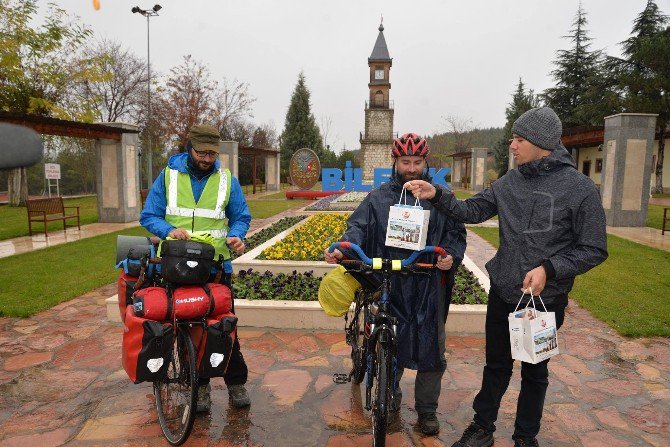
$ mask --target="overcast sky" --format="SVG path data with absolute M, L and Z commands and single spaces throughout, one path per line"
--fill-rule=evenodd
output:
M 331 141 L 333 149 L 358 148 L 359 132 L 364 129 L 364 102 L 368 96 L 368 70 L 367 61 L 377 37 L 380 18 L 383 13 L 384 34 L 393 63 L 390 76 L 392 99 L 395 103 L 394 129 L 399 132 L 414 131 L 424 135 L 447 130 L 444 117 L 450 115 L 473 119 L 473 124 L 484 127 L 505 125 L 504 111 L 519 78 L 538 93 L 553 84 L 550 74 L 556 50 L 569 47 L 569 41 L 561 38 L 568 33 L 578 7 L 578 0 L 508 0 L 504 1 L 450 0 L 379 1 L 341 0 L 327 2 L 316 0 L 157 0 L 163 8 L 159 17 L 151 18 L 151 60 L 153 68 L 164 75 L 187 54 L 206 63 L 215 78 L 234 78 L 249 83 L 251 92 L 257 99 L 254 108 L 254 121 L 258 123 L 272 121 L 280 133 L 283 127 L 285 115 L 299 72 L 304 71 L 312 96 L 312 110 L 318 121 L 326 116 L 332 120 Z M 130 12 L 133 6 L 150 9 L 154 1 L 100 0 L 101 8 L 95 12 L 91 0 L 55 0 L 58 5 L 77 15 L 99 36 L 119 41 L 142 57 L 146 57 L 146 18 Z M 588 28 L 594 49 L 602 49 L 612 55 L 620 55 L 620 42 L 628 37 L 635 17 L 644 9 L 647 0 L 582 0 L 589 21 Z M 656 0 L 661 10 L 670 14 L 670 0 Z

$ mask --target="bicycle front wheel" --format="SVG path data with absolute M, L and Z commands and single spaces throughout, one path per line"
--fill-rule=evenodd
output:
M 372 408 L 373 436 L 373 447 L 384 447 L 385 445 L 389 407 L 391 391 L 391 354 L 388 346 L 378 341 L 376 347 L 375 372 L 375 378 Z
M 197 393 L 197 383 L 196 358 L 195 350 L 189 333 L 186 328 L 179 326 L 173 345 L 172 358 L 165 375 L 161 380 L 154 382 L 154 392 L 160 425 L 164 435 L 170 444 L 177 446 L 185 442 L 191 432 L 195 416 Z
M 365 328 L 365 310 L 362 305 L 357 303 L 349 328 L 348 341 L 352 349 L 351 353 L 352 365 L 351 379 L 354 384 L 360 384 L 363 380 L 365 376 L 367 364 L 367 346 L 364 332 Z

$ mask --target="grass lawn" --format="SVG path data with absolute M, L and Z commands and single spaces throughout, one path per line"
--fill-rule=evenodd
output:
M 305 206 L 313 201 L 306 200 L 268 200 L 265 198 L 257 200 L 248 200 L 248 206 L 253 218 L 258 219 L 266 218 L 287 210 L 294 207 Z
M 72 299 L 94 289 L 114 282 L 118 276 L 118 270 L 114 269 L 116 253 L 116 237 L 121 234 L 127 235 L 150 236 L 141 226 L 113 233 L 88 238 L 73 242 L 0 259 L 0 298 L 0 316 L 27 317 L 65 301 Z
M 670 198 L 670 194 L 666 193 L 662 194 L 658 193 L 657 195 L 656 193 L 651 195 L 653 196 L 651 197 L 656 198 L 660 198 L 665 199 Z
M 649 205 L 646 223 L 647 226 L 661 230 L 662 226 L 663 212 L 664 207 L 660 205 Z
M 670 336 L 670 273 L 670 252 L 655 249 L 608 234 L 608 244 L 609 258 L 602 264 L 583 275 L 578 276 L 570 296 L 593 315 L 610 325 L 622 335 L 634 337 L 645 336 Z M 494 228 L 471 227 L 467 230 L 472 230 L 495 246 L 499 245 L 498 230 Z
M 0 221 L 2 224 L 0 227 L 0 240 L 10 239 L 12 238 L 29 235 L 28 227 L 27 212 L 25 207 L 12 207 L 8 205 L 0 205 Z M 64 206 L 79 206 L 81 225 L 93 223 L 97 222 L 98 218 L 97 207 L 97 196 L 68 199 L 64 199 Z M 63 228 L 62 221 L 57 221 L 48 223 L 49 232 L 62 231 Z M 33 232 L 39 232 L 44 226 L 40 223 L 33 223 Z M 68 227 L 76 223 L 76 219 L 68 219 Z

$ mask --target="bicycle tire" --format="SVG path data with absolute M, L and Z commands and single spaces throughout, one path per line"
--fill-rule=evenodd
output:
M 349 329 L 350 333 L 350 344 L 352 349 L 351 353 L 352 365 L 351 379 L 354 384 L 360 384 L 364 379 L 367 367 L 367 346 L 364 331 L 365 320 L 364 307 L 356 305 Z
M 389 347 L 384 343 L 378 341 L 376 347 L 375 374 L 373 400 L 372 406 L 373 438 L 373 447 L 384 447 L 386 439 L 387 425 L 390 399 L 391 381 L 391 355 Z
M 197 384 L 198 380 L 196 366 L 196 353 L 190 335 L 186 329 L 179 325 L 173 345 L 172 358 L 165 375 L 161 380 L 154 382 L 154 392 L 160 427 L 165 437 L 170 444 L 176 446 L 183 444 L 188 438 L 192 430 L 197 402 Z

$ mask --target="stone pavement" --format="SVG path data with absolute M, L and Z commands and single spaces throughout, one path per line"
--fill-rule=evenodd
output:
M 0 446 L 167 446 L 160 432 L 150 384 L 133 385 L 126 377 L 120 361 L 122 327 L 105 322 L 104 299 L 114 293 L 115 285 L 108 285 L 27 319 L 0 318 Z M 368 446 L 372 443 L 369 413 L 363 409 L 359 386 L 333 384 L 332 373 L 347 372 L 350 362 L 342 333 L 245 329 L 240 331 L 242 349 L 250 369 L 248 386 L 253 403 L 249 410 L 230 409 L 222 379 L 213 380 L 213 413 L 198 417 L 188 446 L 328 446 L 333 447 Z M 667 446 L 670 432 L 670 340 L 658 338 L 630 340 L 619 336 L 573 302 L 568 309 L 566 322 L 559 335 L 563 353 L 550 361 L 551 379 L 540 438 L 541 446 L 584 446 L 588 447 Z M 390 425 L 389 446 L 450 446 L 471 419 L 471 404 L 480 384 L 484 352 L 484 338 L 449 335 L 447 340 L 448 370 L 444 377 L 438 417 L 443 429 L 437 437 L 423 437 L 415 428 L 413 377 L 409 370 L 402 379 L 404 399 L 399 417 Z M 519 391 L 519 374 L 516 370 L 501 410 L 496 437 L 496 447 L 510 447 L 515 401 Z

